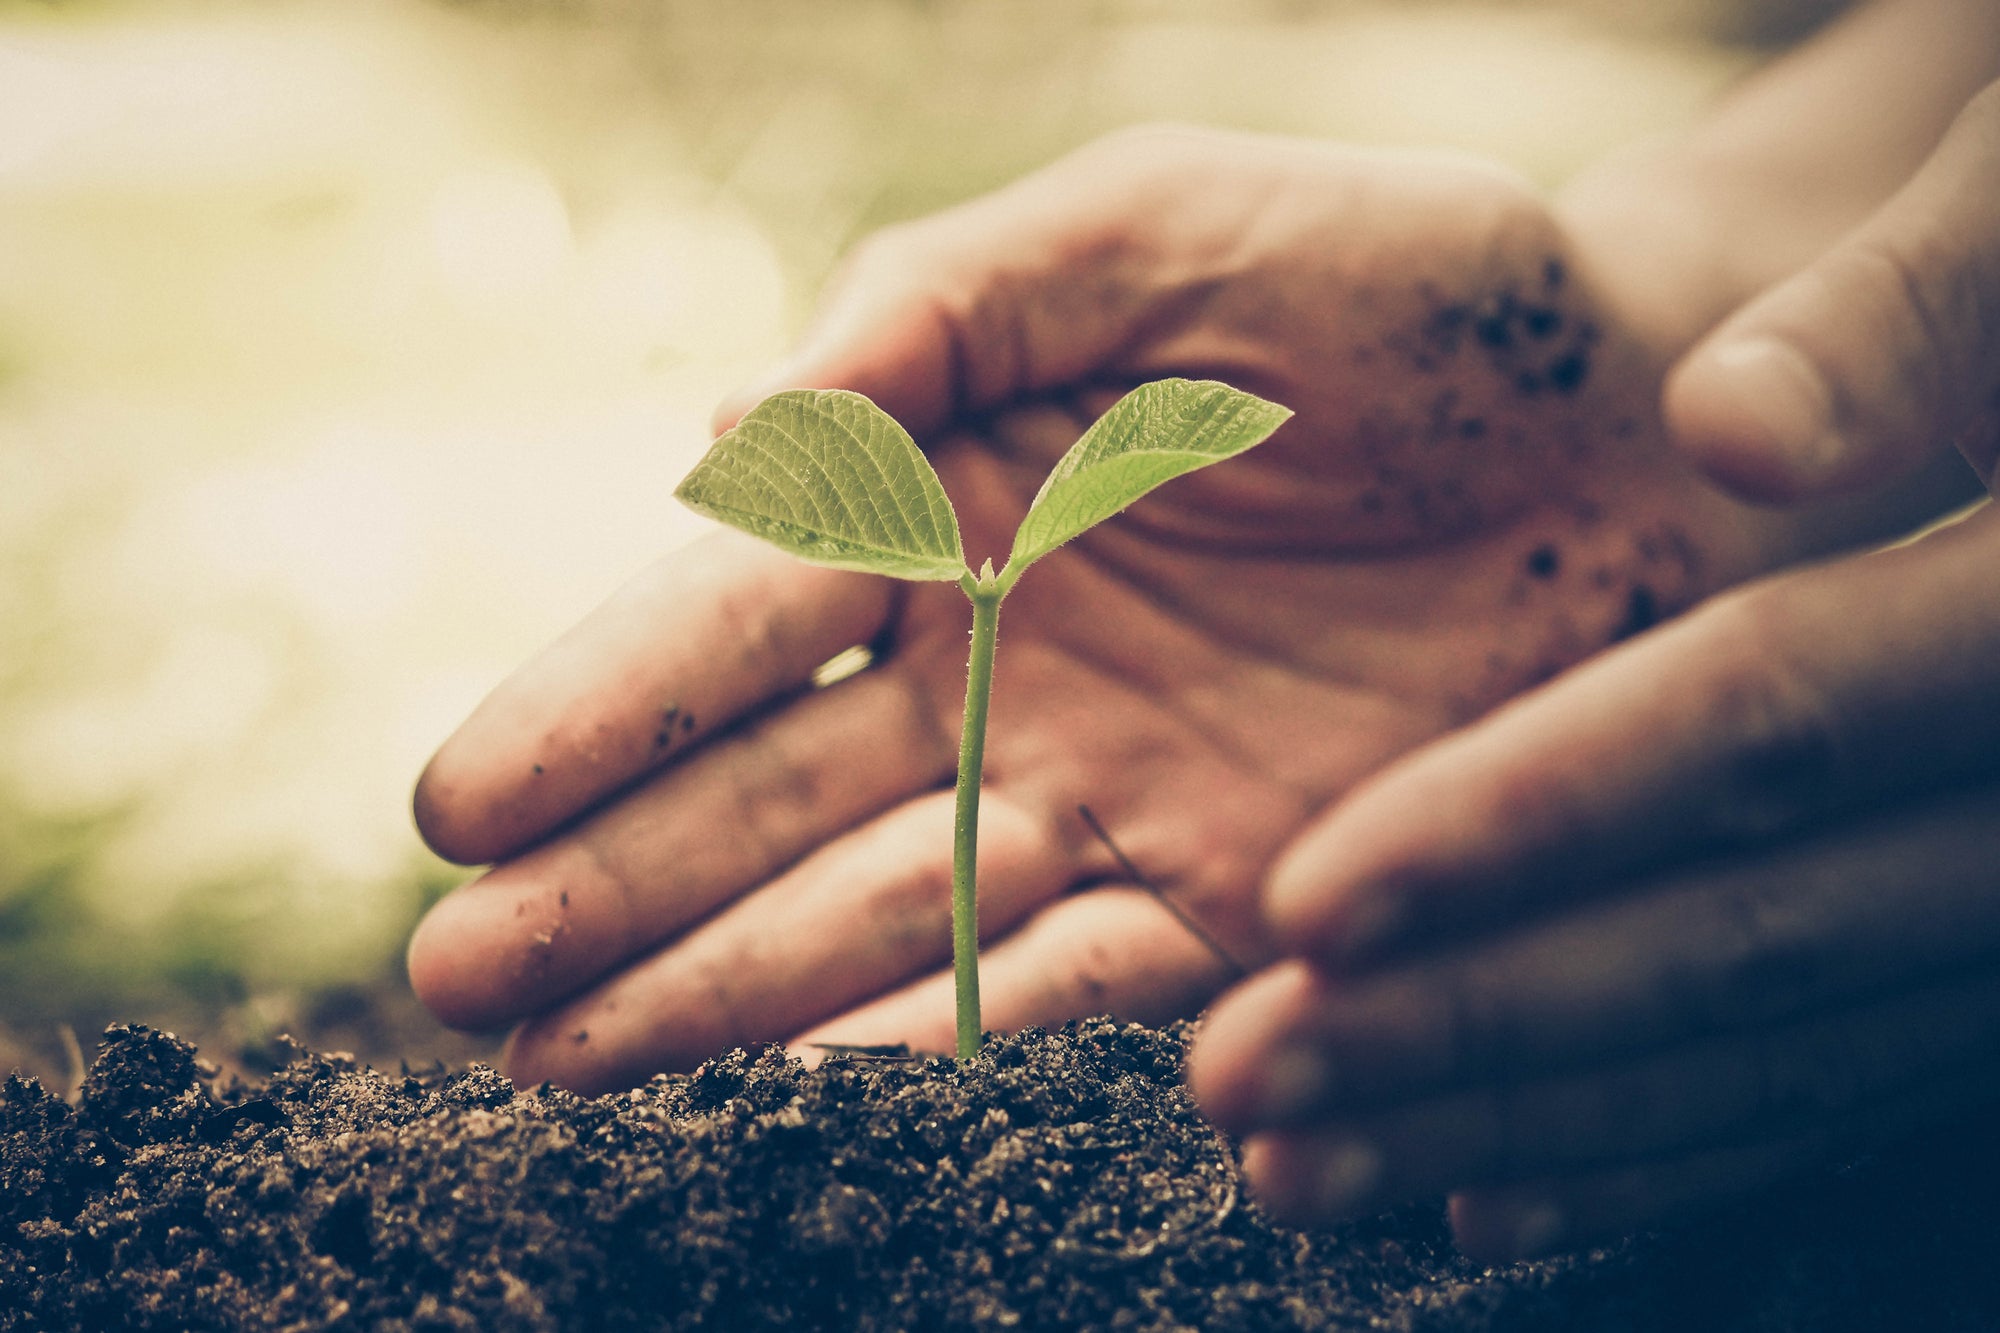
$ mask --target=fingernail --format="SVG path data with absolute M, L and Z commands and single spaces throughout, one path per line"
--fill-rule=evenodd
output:
M 1317 1213 L 1326 1217 L 1345 1215 L 1373 1193 L 1382 1179 L 1385 1163 L 1380 1151 L 1365 1141 L 1350 1140 L 1334 1144 L 1325 1150 L 1314 1168 L 1312 1196 Z
M 1255 1111 L 1259 1121 L 1265 1124 L 1298 1122 L 1309 1111 L 1322 1104 L 1331 1081 L 1331 1068 L 1325 1057 L 1309 1048 L 1282 1048 L 1272 1056 L 1263 1069 Z
M 1708 353 L 1709 368 L 1721 378 L 1719 388 L 1743 423 L 1764 436 L 1785 462 L 1802 480 L 1817 480 L 1837 471 L 1847 454 L 1846 444 L 1835 427 L 1831 394 L 1819 372 L 1798 348 L 1780 339 L 1759 336 L 1726 343 Z

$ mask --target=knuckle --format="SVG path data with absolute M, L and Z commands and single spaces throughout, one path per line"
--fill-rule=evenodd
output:
M 732 582 L 718 589 L 713 600 L 713 615 L 719 629 L 715 641 L 736 657 L 736 669 L 753 678 L 764 679 L 783 666 L 787 642 L 784 601 L 777 593 L 778 582 L 792 571 L 773 560 L 762 577 Z
M 1931 228 L 1893 235 L 1871 235 L 1857 240 L 1839 259 L 1846 272 L 1833 280 L 1854 312 L 1870 346 L 1887 355 L 1887 370 L 1900 392 L 1896 401 L 1934 402 L 1942 394 L 1952 368 L 1964 359 L 1960 342 L 1979 325 L 1977 288 L 1952 239 Z M 1867 403 L 1842 403 L 1849 414 L 1867 410 Z
M 753 859 L 766 875 L 780 869 L 795 859 L 801 828 L 807 826 L 822 794 L 818 775 L 764 725 L 742 736 L 730 773 L 737 835 L 753 850 Z
M 1112 1005 L 1117 964 L 1107 941 L 1093 938 L 1081 942 L 1067 960 L 1067 969 L 1059 986 L 1066 999 L 1061 1008 L 1073 1017 L 1103 1011 Z
M 1798 644 L 1796 621 L 1784 596 L 1755 589 L 1724 597 L 1698 613 L 1709 640 L 1704 658 L 1709 664 L 1695 707 L 1694 727 L 1717 745 L 1718 763 L 1707 799 L 1709 832 L 1731 839 L 1754 840 L 1782 830 L 1831 803 L 1851 767 L 1832 699 L 1815 684 Z
M 1700 998 L 1693 1018 L 1697 1026 L 1713 1030 L 1778 1019 L 1800 1011 L 1818 990 L 1825 964 L 1811 930 L 1809 916 L 1788 883 L 1774 874 L 1752 872 L 1730 878 L 1712 897 L 1707 953 L 1700 963 L 1706 974 L 1705 984 L 1688 988 Z

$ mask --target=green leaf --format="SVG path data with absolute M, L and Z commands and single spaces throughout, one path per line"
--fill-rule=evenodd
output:
M 1002 580 L 1010 584 L 1028 564 L 1124 508 L 1165 481 L 1236 455 L 1263 441 L 1293 414 L 1289 409 L 1213 380 L 1166 379 L 1143 385 L 1119 400 L 1083 434 L 1051 472 L 1018 529 Z
M 934 469 L 905 430 L 865 396 L 845 391 L 790 390 L 767 397 L 720 437 L 675 491 L 676 497 L 698 512 L 762 538 L 812 563 L 921 581 L 956 581 L 967 573 L 956 518 Z

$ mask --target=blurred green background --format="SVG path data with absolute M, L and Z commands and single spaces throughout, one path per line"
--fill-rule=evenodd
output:
M 1495 154 L 1550 184 L 1607 149 L 1685 121 L 1766 49 L 1811 24 L 1827 4 L 1746 7 L 1717 0 L 1466 4 L 1187 0 L 754 0 L 736 3 L 135 0 L 62 4 L 0 0 L 0 1061 L 63 1074 L 65 1036 L 115 1016 L 144 1017 L 245 1049 L 288 1027 L 347 1038 L 376 1057 L 464 1052 L 409 1011 L 398 972 L 402 940 L 423 904 L 460 876 L 418 847 L 405 795 L 427 752 L 502 674 L 639 567 L 697 530 L 668 493 L 702 447 L 712 402 L 781 351 L 833 260 L 863 231 L 987 189 L 1115 126 L 1161 118 Z

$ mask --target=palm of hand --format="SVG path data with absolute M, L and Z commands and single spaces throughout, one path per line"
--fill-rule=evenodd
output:
M 1230 200 L 1265 199 L 1247 226 L 1238 203 L 1170 215 L 1160 246 L 1191 264 L 1102 265 L 1105 287 L 1072 293 L 1099 317 L 1142 329 L 1092 377 L 1110 383 L 1181 373 L 1219 377 L 1294 407 L 1297 419 L 1251 455 L 1183 479 L 1039 564 L 1006 603 L 987 756 L 980 885 L 987 1023 L 1004 1028 L 1106 1010 L 1149 1021 L 1191 1011 L 1234 976 L 1270 957 L 1254 910 L 1262 871 L 1310 815 L 1391 757 L 1737 576 L 1755 557 L 1731 507 L 1669 459 L 1654 420 L 1657 362 L 1602 319 L 1574 274 L 1554 226 L 1524 192 L 1460 168 L 1339 174 L 1340 247 L 1328 247 L 1322 208 L 1294 214 L 1253 162 Z M 419 988 L 466 990 L 474 1020 L 528 1018 L 509 1052 L 516 1074 L 599 1088 L 739 1042 L 796 1038 L 950 1046 L 948 782 L 964 681 L 965 601 L 953 587 L 901 587 L 856 624 L 878 645 L 876 670 L 767 712 L 447 902 L 412 950 Z M 1043 474 L 1111 392 L 1046 396 L 935 443 L 932 454 L 957 504 L 972 561 L 1000 552 Z M 1214 939 L 1205 943 L 1154 898 L 1088 828 L 1087 805 L 1154 888 Z M 733 859 L 697 845 L 735 835 L 757 850 Z M 736 816 L 730 833 L 692 821 L 697 810 Z M 469 932 L 482 947 L 427 948 Z

